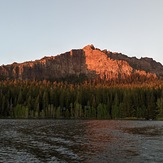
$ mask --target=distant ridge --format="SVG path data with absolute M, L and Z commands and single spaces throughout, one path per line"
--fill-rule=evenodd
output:
M 27 80 L 48 80 L 52 81 L 69 79 L 70 80 L 75 77 L 85 79 L 94 79 L 98 78 L 98 79 L 107 81 L 112 80 L 122 79 L 124 80 L 133 76 L 136 76 L 137 78 L 156 79 L 163 79 L 163 66 L 161 63 L 157 62 L 151 58 L 143 58 L 139 59 L 135 57 L 129 57 L 126 55 L 119 53 L 114 53 L 107 50 L 101 50 L 96 48 L 92 45 L 88 45 L 81 49 L 74 49 L 68 52 L 56 56 L 46 57 L 39 60 L 21 63 L 12 63 L 14 64 L 0 66 L 0 80 L 8 79 L 8 80 L 12 79 Z

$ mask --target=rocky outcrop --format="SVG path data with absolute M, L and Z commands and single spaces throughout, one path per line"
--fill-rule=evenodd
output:
M 88 79 L 93 78 L 100 78 L 106 80 L 120 79 L 124 79 L 133 75 L 137 75 L 140 77 L 142 76 L 148 78 L 159 78 L 163 76 L 163 66 L 159 63 L 150 58 L 144 58 L 138 59 L 135 57 L 129 57 L 120 53 L 113 53 L 109 51 L 105 50 L 101 50 L 96 48 L 92 45 L 88 45 L 82 49 L 71 50 L 71 51 L 55 56 L 45 57 L 39 60 L 29 62 L 19 63 L 15 63 L 8 65 L 4 66 L 0 66 L 0 79 L 19 79 L 24 80 L 28 79 L 33 80 L 44 80 L 44 79 L 53 81 L 73 76 L 78 77 L 82 75 L 86 76 Z
M 11 78 L 16 79 L 20 79 L 24 80 L 28 79 L 35 80 L 45 80 L 43 79 L 50 80 L 54 80 L 72 75 L 74 75 L 85 74 L 87 70 L 85 64 L 85 56 L 83 50 L 71 50 L 71 51 L 57 56 L 47 57 L 42 58 L 41 60 L 37 60 L 32 62 L 28 62 L 17 64 L 16 63 L 9 65 L 0 67 L 0 75 L 3 77 L 11 79 Z
M 135 69 L 140 70 L 144 70 L 145 72 L 154 73 L 159 77 L 162 77 L 163 75 L 163 67 L 161 63 L 157 62 L 151 58 L 147 58 L 147 57 L 139 59 L 135 57 L 129 57 L 126 55 L 119 53 L 113 53 L 109 51 L 107 51 L 107 54 L 109 58 L 117 60 L 123 60 L 127 62 L 128 62 L 129 65 Z

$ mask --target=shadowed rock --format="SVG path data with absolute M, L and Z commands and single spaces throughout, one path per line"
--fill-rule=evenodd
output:
M 46 57 L 39 60 L 29 62 L 19 63 L 15 63 L 8 65 L 0 66 L 0 79 L 19 79 L 24 80 L 28 79 L 33 80 L 45 80 L 43 79 L 54 81 L 60 79 L 75 77 L 79 77 L 83 76 L 88 79 L 94 78 L 98 78 L 106 80 L 120 79 L 124 79 L 133 75 L 137 75 L 141 77 L 142 76 L 148 78 L 161 78 L 163 75 L 163 66 L 159 63 L 150 58 L 144 58 L 138 59 L 135 57 L 129 57 L 120 53 L 113 53 L 109 51 L 105 50 L 101 50 L 96 48 L 92 45 L 88 45 L 81 49 L 74 49 L 68 52 L 56 56 Z

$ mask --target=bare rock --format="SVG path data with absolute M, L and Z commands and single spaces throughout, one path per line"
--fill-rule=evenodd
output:
M 29 62 L 19 63 L 15 63 L 8 65 L 4 66 L 0 66 L 0 79 L 19 79 L 24 80 L 28 79 L 33 80 L 45 80 L 43 79 L 54 81 L 56 80 L 73 76 L 79 77 L 81 75 L 85 75 L 88 79 L 93 78 L 100 78 L 104 80 L 108 80 L 119 79 L 119 78 L 124 79 L 131 76 L 135 74 L 141 76 L 148 78 L 163 78 L 163 67 L 160 63 L 155 61 L 151 58 L 144 58 L 138 59 L 135 57 L 129 57 L 126 55 L 119 53 L 113 53 L 109 51 L 105 50 L 101 50 L 96 48 L 92 45 L 88 45 L 81 49 L 74 49 L 68 52 L 56 56 L 46 57 L 39 60 Z

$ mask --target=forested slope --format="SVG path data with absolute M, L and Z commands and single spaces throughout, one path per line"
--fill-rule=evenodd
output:
M 66 118 L 101 119 L 111 119 L 130 118 L 151 119 L 155 119 L 163 117 L 163 83 L 159 81 L 155 82 L 151 81 L 146 82 L 142 85 L 134 83 L 130 84 L 119 83 L 115 83 L 110 85 L 106 83 L 97 83 L 94 81 L 89 81 L 82 83 L 75 84 L 50 82 L 46 81 L 4 81 L 0 83 L 0 117 L 19 118 Z

